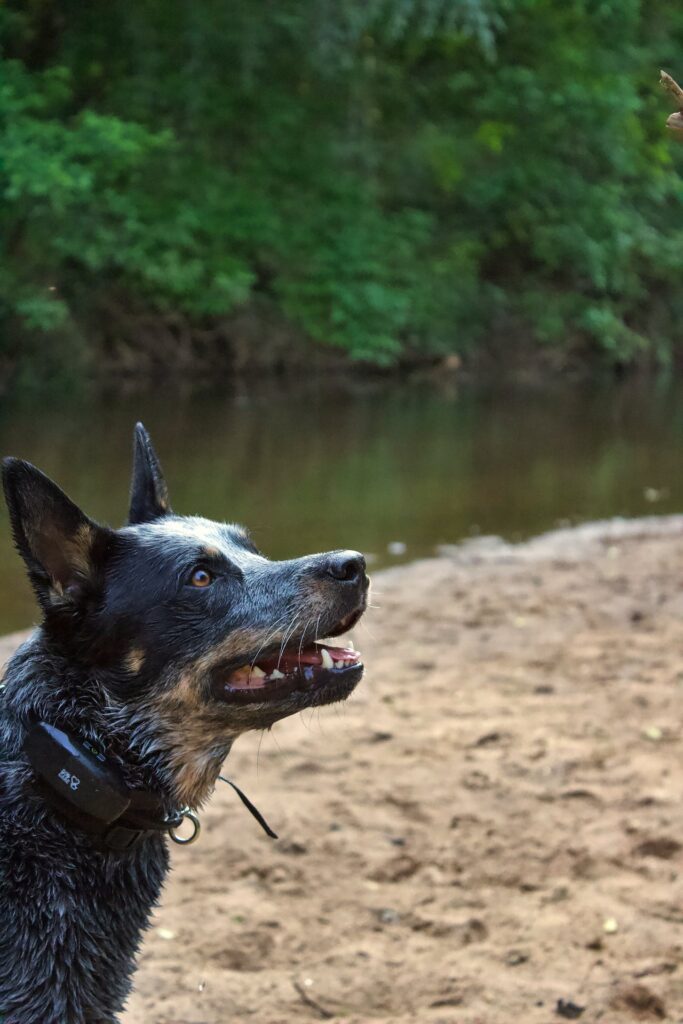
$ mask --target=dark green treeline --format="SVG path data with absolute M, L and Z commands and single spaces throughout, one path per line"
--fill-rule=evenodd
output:
M 0 8 L 0 225 L 0 372 L 29 379 L 106 360 L 116 334 L 130 334 L 126 354 L 134 366 L 137 348 L 169 347 L 221 345 L 221 329 L 238 313 L 281 324 L 359 359 L 382 363 L 426 353 L 493 354 L 503 361 L 521 352 L 617 362 L 673 359 L 683 338 L 683 198 L 681 154 L 663 127 L 670 106 L 656 84 L 660 65 L 683 77 L 683 9 L 665 0 L 443 0 L 106 0 L 23 0 Z

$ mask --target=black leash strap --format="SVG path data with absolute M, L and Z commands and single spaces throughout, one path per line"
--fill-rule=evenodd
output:
M 278 839 L 278 835 L 273 831 L 261 813 L 236 784 L 231 780 L 221 775 L 219 779 L 232 787 L 239 797 L 244 805 L 261 826 L 265 833 L 271 838 Z

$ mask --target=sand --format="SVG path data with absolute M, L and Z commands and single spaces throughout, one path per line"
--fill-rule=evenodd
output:
M 683 859 L 681 728 L 683 716 L 683 517 L 602 524 L 552 534 L 516 547 L 488 539 L 446 550 L 441 557 L 377 574 L 373 608 L 353 636 L 366 659 L 366 678 L 348 703 L 279 724 L 267 735 L 241 737 L 225 768 L 256 802 L 282 838 L 271 842 L 222 783 L 203 815 L 200 842 L 173 851 L 173 871 L 143 949 L 125 1024 L 289 1024 L 327 1020 L 348 1024 L 419 1021 L 435 1024 L 550 1024 L 570 1018 L 586 1022 L 683 1021 Z

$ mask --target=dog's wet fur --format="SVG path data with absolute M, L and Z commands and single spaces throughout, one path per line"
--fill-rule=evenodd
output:
M 325 676 L 317 686 L 288 685 L 236 695 L 223 685 L 232 670 L 283 649 L 302 648 L 318 637 L 335 635 L 356 621 L 365 609 L 368 587 L 364 559 L 356 552 L 332 552 L 280 562 L 266 560 L 242 527 L 173 514 L 158 460 L 145 429 L 137 425 L 129 523 L 118 531 L 91 521 L 48 477 L 26 462 L 8 458 L 3 465 L 3 480 L 13 533 L 43 613 L 43 622 L 8 663 L 0 696 L 0 1017 L 8 1024 L 113 1024 L 124 1005 L 142 933 L 157 901 L 168 866 L 166 838 L 156 833 L 128 853 L 105 852 L 56 813 L 31 786 L 32 774 L 21 745 L 32 716 L 104 745 L 131 788 L 155 791 L 169 812 L 182 806 L 199 807 L 212 790 L 233 741 L 243 731 L 266 728 L 303 708 L 345 699 L 362 676 L 362 663 Z

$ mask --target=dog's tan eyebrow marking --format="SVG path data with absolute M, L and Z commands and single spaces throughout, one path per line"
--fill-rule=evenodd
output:
M 204 546 L 203 550 L 203 554 L 210 558 L 219 558 L 222 556 L 222 552 L 217 548 L 210 546 Z
M 140 648 L 132 648 L 126 656 L 124 660 L 126 666 L 131 673 L 136 674 L 141 670 L 145 660 L 145 652 Z

